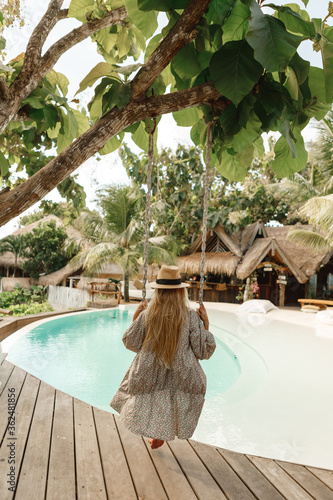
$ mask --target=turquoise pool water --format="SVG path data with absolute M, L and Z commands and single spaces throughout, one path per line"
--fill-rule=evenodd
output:
M 132 321 L 135 308 L 131 307 L 127 309 L 115 309 L 74 315 L 55 319 L 44 323 L 32 329 L 19 338 L 9 350 L 7 359 L 21 368 L 43 380 L 54 387 L 97 407 L 110 411 L 109 402 L 116 391 L 135 354 L 125 348 L 121 340 L 124 332 Z M 216 337 L 217 348 L 211 360 L 201 362 L 208 379 L 206 401 L 222 394 L 233 385 L 239 377 L 241 372 L 240 363 L 233 351 L 222 341 Z

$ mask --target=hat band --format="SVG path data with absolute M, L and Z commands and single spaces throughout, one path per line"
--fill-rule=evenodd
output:
M 177 279 L 156 279 L 156 283 L 162 285 L 177 285 L 181 284 L 181 278 Z

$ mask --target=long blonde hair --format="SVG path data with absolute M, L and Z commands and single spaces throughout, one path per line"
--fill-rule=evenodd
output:
M 188 316 L 189 306 L 186 288 L 179 288 L 177 289 L 156 289 L 146 314 L 146 337 L 142 346 L 155 354 L 156 359 L 168 368 L 172 368 L 175 355 L 178 345 L 184 323 Z

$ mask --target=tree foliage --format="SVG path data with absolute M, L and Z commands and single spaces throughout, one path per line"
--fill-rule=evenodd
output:
M 63 248 L 64 243 L 67 237 L 64 227 L 56 227 L 55 221 L 50 221 L 43 224 L 39 223 L 38 226 L 24 236 L 24 250 L 23 254 L 24 258 L 23 267 L 24 272 L 30 276 L 37 279 L 43 273 L 48 274 L 56 271 L 67 265 L 67 258 Z
M 47 140 L 57 139 L 58 154 L 24 183 L 1 195 L 3 210 L 0 220 L 3 224 L 42 198 L 87 159 L 96 153 L 106 154 L 118 148 L 127 131 L 141 148 L 146 148 L 148 143 L 147 127 L 151 118 L 172 112 L 178 125 L 190 126 L 193 144 L 205 147 L 207 122 L 215 117 L 213 163 L 223 176 L 233 181 L 243 181 L 254 158 L 263 148 L 261 134 L 273 130 L 282 135 L 275 145 L 272 169 L 277 177 L 284 177 L 301 170 L 306 165 L 307 155 L 301 133 L 311 118 L 322 119 L 330 108 L 333 98 L 333 29 L 328 23 L 332 8 L 324 19 L 310 19 L 305 6 L 267 4 L 253 0 L 126 0 L 72 0 L 68 10 L 61 8 L 63 0 L 51 0 L 45 15 L 33 32 L 25 53 L 0 71 L 0 131 L 5 131 L 7 126 L 34 129 Z M 89 105 L 89 120 L 80 112 L 71 108 L 65 99 L 64 78 L 53 70 L 54 64 L 66 50 L 90 35 L 105 61 L 92 68 L 80 84 L 79 93 L 94 84 L 94 94 Z M 57 41 L 42 55 L 43 45 L 53 26 L 67 17 L 73 17 L 80 21 L 80 26 Z M 323 69 L 313 67 L 298 54 L 298 47 L 307 39 L 322 53 Z M 159 33 L 157 19 L 160 12 L 165 12 L 167 23 Z M 2 175 L 7 176 L 9 155 L 1 156 Z M 137 62 L 143 52 L 144 63 Z
M 201 229 L 203 212 L 204 180 L 204 166 L 202 160 L 202 152 L 199 147 L 185 147 L 180 144 L 174 153 L 167 148 L 163 149 L 160 154 L 155 155 L 152 173 L 152 192 L 151 219 L 154 235 L 172 235 L 180 244 L 180 250 L 187 249 L 198 235 Z M 212 229 L 221 223 L 227 231 L 234 232 L 247 225 L 262 219 L 264 223 L 275 221 L 282 223 L 287 222 L 293 210 L 293 196 L 285 190 L 280 194 L 276 195 L 272 189 L 266 189 L 272 184 L 277 187 L 279 183 L 271 169 L 272 153 L 268 153 L 261 159 L 255 159 L 243 183 L 232 182 L 225 178 L 216 170 L 212 176 L 208 214 L 208 224 Z M 129 176 L 133 182 L 137 182 L 139 186 L 145 184 L 145 173 L 148 160 L 147 155 L 143 153 L 139 155 L 133 153 L 128 146 L 123 145 L 120 155 Z M 293 214 L 293 222 L 299 221 Z

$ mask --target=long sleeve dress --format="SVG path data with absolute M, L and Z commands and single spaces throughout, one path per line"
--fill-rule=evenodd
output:
M 206 388 L 206 377 L 198 360 L 211 358 L 216 346 L 214 337 L 210 332 L 205 330 L 204 326 L 198 315 L 194 310 L 190 309 L 188 317 L 183 326 L 172 369 L 169 369 L 155 359 L 154 353 L 142 348 L 145 334 L 146 311 L 142 312 L 126 331 L 123 336 L 124 345 L 129 349 L 137 353 L 124 378 L 118 390 L 111 401 L 110 406 L 119 413 L 124 424 L 133 433 L 161 440 L 187 439 L 192 436 L 196 427 L 203 407 Z

